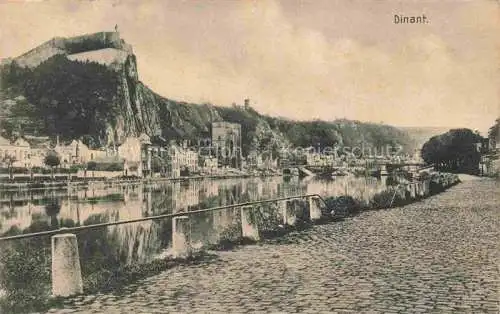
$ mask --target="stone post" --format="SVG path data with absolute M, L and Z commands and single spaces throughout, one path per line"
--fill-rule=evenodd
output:
M 423 182 L 424 192 L 424 196 L 426 196 L 430 194 L 430 180 L 426 180 Z
M 311 196 L 309 197 L 308 198 L 309 214 L 311 222 L 312 221 L 315 221 L 321 219 L 321 214 L 322 216 L 321 210 L 317 202 L 318 198 L 313 196 Z
M 245 206 L 241 208 L 241 215 L 242 233 L 242 237 L 247 238 L 254 241 L 258 241 L 260 240 L 260 236 L 257 224 L 255 217 L 255 214 L 252 206 Z
M 295 208 L 295 202 L 293 201 L 285 201 L 284 216 L 284 223 L 287 225 L 293 226 L 295 225 L 297 220 Z
M 286 214 L 287 202 L 285 201 L 277 201 L 276 205 L 277 207 L 277 213 L 278 219 L 280 219 L 283 223 L 284 226 L 286 223 Z
M 410 197 L 413 199 L 417 198 L 416 197 L 416 184 L 414 183 L 410 183 Z
M 75 234 L 59 234 L 52 236 L 51 240 L 52 262 L 52 295 L 56 297 L 60 296 L 65 297 L 83 293 L 83 285 L 77 239 Z
M 387 185 L 387 180 L 388 176 L 381 176 L 380 178 L 382 186 L 386 187 Z
M 381 165 L 380 174 L 381 176 L 385 176 L 388 175 L 387 167 L 384 163 L 384 165 Z
M 172 223 L 172 250 L 174 258 L 186 258 L 190 256 L 192 252 L 191 251 L 190 240 L 191 236 L 189 220 L 189 216 L 179 216 L 173 218 Z
M 417 195 L 421 197 L 424 195 L 423 192 L 423 183 L 420 181 L 416 183 L 417 191 Z

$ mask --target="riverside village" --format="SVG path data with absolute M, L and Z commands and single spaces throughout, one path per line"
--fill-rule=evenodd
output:
M 499 313 L 500 303 L 500 162 L 499 71 L 492 70 L 498 27 L 482 20 L 500 10 L 497 4 L 479 1 L 426 7 L 423 24 L 393 26 L 394 10 L 389 1 L 372 2 L 372 11 L 351 2 L 242 1 L 198 3 L 175 1 L 55 1 L 0 3 L 0 33 L 15 34 L 0 41 L 0 313 Z M 410 16 L 414 7 L 401 4 L 397 16 Z M 384 12 L 388 20 L 381 22 L 379 12 Z M 440 21 L 446 13 L 448 24 Z

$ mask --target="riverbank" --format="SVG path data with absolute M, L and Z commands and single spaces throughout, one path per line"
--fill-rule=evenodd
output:
M 369 202 L 354 198 L 348 195 L 336 197 L 328 197 L 325 201 L 329 211 L 331 210 L 330 214 L 336 219 L 341 219 L 358 214 L 363 211 L 385 209 L 408 205 L 422 200 L 445 191 L 455 185 L 461 182 L 460 178 L 457 174 L 443 173 L 436 172 L 430 174 L 426 177 L 414 182 L 409 182 L 389 187 L 385 190 L 375 194 Z M 328 213 L 323 214 L 328 215 Z

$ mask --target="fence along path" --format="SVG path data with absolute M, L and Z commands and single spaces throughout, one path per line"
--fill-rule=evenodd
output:
M 193 253 L 190 243 L 190 216 L 200 213 L 211 212 L 225 209 L 240 208 L 241 218 L 241 237 L 254 241 L 260 241 L 260 230 L 255 218 L 255 211 L 259 209 L 258 205 L 276 202 L 283 224 L 293 226 L 297 221 L 296 212 L 297 200 L 306 200 L 309 214 L 309 220 L 313 222 L 320 220 L 322 216 L 321 206 L 326 207 L 325 201 L 319 194 L 306 194 L 293 196 L 269 199 L 215 207 L 204 209 L 152 216 L 134 219 L 80 226 L 4 237 L 0 237 L 0 242 L 46 236 L 51 236 L 52 273 L 52 295 L 64 297 L 83 293 L 83 285 L 76 232 L 84 230 L 99 228 L 116 225 L 172 218 L 172 250 L 174 258 L 187 258 Z

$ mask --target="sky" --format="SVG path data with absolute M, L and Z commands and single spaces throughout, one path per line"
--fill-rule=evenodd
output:
M 101 31 L 113 31 L 117 23 L 121 35 L 133 48 L 138 61 L 139 78 L 163 97 L 197 103 L 207 102 L 217 105 L 242 104 L 244 98 L 249 98 L 253 107 L 263 113 L 300 120 L 345 118 L 401 126 L 465 127 L 485 132 L 500 114 L 500 2 L 493 0 L 456 1 L 368 0 L 214 0 L 210 1 L 128 0 L 59 1 L 41 0 L 0 0 L 0 58 L 15 57 L 56 36 L 72 36 Z M 428 24 L 394 24 L 394 14 L 408 16 L 426 15 Z

